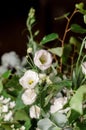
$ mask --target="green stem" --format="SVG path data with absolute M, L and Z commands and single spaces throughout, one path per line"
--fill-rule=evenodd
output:
M 86 42 L 86 36 L 83 40 L 79 54 L 76 65 L 76 69 L 78 67 L 81 55 L 82 55 L 82 51 L 84 46 Z
M 67 23 L 65 29 L 63 37 L 61 41 L 62 41 L 62 45 L 61 46 L 62 46 L 62 51 L 64 50 L 64 42 L 65 42 L 65 39 L 68 32 L 71 30 L 69 29 L 69 25 L 72 18 L 79 11 L 77 9 L 74 10 L 70 17 L 68 18 L 67 16 L 66 19 L 67 19 Z M 62 56 L 60 61 L 60 65 L 61 67 L 60 67 L 60 72 L 62 72 Z M 62 52 L 63 53 L 63 52 Z

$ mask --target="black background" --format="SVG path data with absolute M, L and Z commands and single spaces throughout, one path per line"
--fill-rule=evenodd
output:
M 64 13 L 71 12 L 75 9 L 74 8 L 75 3 L 84 2 L 84 3 L 86 7 L 86 0 L 59 0 L 61 1 L 55 0 L 17 0 L 10 0 L 12 1 L 6 0 L 8 1 L 4 0 L 1 2 L 0 3 L 0 57 L 3 53 L 8 52 L 13 50 L 15 51 L 21 56 L 25 55 L 26 53 L 26 49 L 27 35 L 26 31 L 24 31 L 26 28 L 26 21 L 29 9 L 31 8 L 29 7 L 33 7 L 36 9 L 36 13 L 37 23 L 35 27 L 35 28 L 40 30 L 40 34 L 37 40 L 39 41 L 43 36 L 52 32 L 56 32 L 61 34 L 59 35 L 63 35 L 63 31 L 65 27 L 66 23 L 66 21 L 65 20 L 59 21 L 55 21 L 54 18 L 60 16 L 64 14 Z M 80 15 L 78 15 L 74 17 L 74 22 L 77 21 L 78 23 L 82 23 L 82 16 Z M 86 25 L 82 25 L 85 27 L 86 27 Z

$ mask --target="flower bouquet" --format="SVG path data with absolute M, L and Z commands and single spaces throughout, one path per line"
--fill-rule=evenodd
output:
M 86 37 L 84 38 L 79 37 L 75 38 L 76 37 L 71 36 L 67 44 L 65 44 L 65 39 L 68 32 L 71 31 L 82 34 L 86 33 L 86 29 L 82 28 L 79 24 L 70 24 L 71 19 L 76 13 L 80 13 L 83 17 L 84 24 L 86 24 L 86 11 L 83 3 L 75 4 L 75 9 L 72 14 L 68 13 L 59 18 L 56 18 L 56 20 L 63 18 L 66 18 L 67 22 L 62 39 L 58 34 L 54 33 L 44 36 L 42 40 L 38 43 L 34 38 L 39 34 L 39 30 L 33 33 L 32 30 L 34 24 L 36 20 L 35 17 L 35 10 L 32 8 L 30 9 L 26 23 L 28 32 L 27 54 L 21 61 L 18 55 L 14 52 L 6 53 L 1 57 L 0 76 L 0 130 L 85 130 L 86 128 L 86 56 L 85 52 L 86 46 Z M 57 42 L 53 46 L 53 48 L 46 45 L 50 42 L 52 43 L 55 41 Z

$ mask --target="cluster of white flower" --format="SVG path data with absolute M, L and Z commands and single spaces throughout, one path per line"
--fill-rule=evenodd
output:
M 13 124 L 12 123 L 11 128 L 13 130 L 25 130 L 25 126 L 21 126 L 20 128 L 15 128 L 15 125 Z
M 0 120 L 3 121 L 12 121 L 13 119 L 13 110 L 15 106 L 15 101 L 12 101 L 11 98 L 5 98 L 4 96 L 0 96 L 0 115 L 1 119 Z
M 24 92 L 22 95 L 22 99 L 24 104 L 26 105 L 30 105 L 34 103 L 36 99 L 37 95 L 35 91 L 35 87 L 39 80 L 38 74 L 35 72 L 31 70 L 27 70 L 29 71 L 26 71 L 23 77 L 21 77 L 19 81 L 21 85 L 22 85 L 25 91 Z M 30 117 L 33 118 L 39 118 L 40 112 L 40 108 L 39 107 L 35 105 L 35 106 L 33 105 L 32 107 L 31 105 L 30 112 Z
M 22 94 L 22 98 L 23 102 L 25 105 L 32 105 L 31 108 L 30 109 L 30 117 L 33 118 L 39 118 L 40 114 L 40 107 L 36 106 L 38 105 L 33 105 L 32 104 L 35 102 L 37 95 L 35 89 L 35 88 L 37 84 L 37 83 L 41 83 L 45 81 L 46 79 L 46 83 L 50 84 L 52 83 L 48 76 L 45 75 L 47 74 L 39 74 L 36 72 L 32 70 L 27 70 L 24 75 L 20 78 L 19 82 L 22 86 L 24 89 L 24 93 Z M 52 62 L 52 57 L 50 53 L 48 51 L 44 50 L 40 50 L 36 52 L 34 58 L 34 64 L 41 70 L 45 70 L 49 68 Z
M 21 71 L 22 69 L 22 68 L 26 63 L 26 58 L 23 57 L 22 60 L 22 62 L 19 57 L 16 53 L 17 52 L 12 51 L 11 52 L 5 53 L 1 56 L 1 61 L 0 70 L 0 74 L 2 74 L 8 70 L 8 68 L 15 68 L 17 72 L 18 74 L 20 69 Z

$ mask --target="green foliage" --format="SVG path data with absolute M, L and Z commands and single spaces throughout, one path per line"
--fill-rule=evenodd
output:
M 51 34 L 50 34 L 44 37 L 43 38 L 40 43 L 41 44 L 45 44 L 56 39 L 58 39 L 58 34 L 54 33 L 53 33 Z
M 84 99 L 84 95 L 86 95 L 86 85 L 82 85 L 84 86 L 80 86 L 77 90 L 73 97 L 71 98 L 70 103 L 69 103 L 72 110 L 70 117 L 70 121 L 76 120 L 76 118 L 77 118 L 81 115 L 83 115 L 83 104 L 82 104 L 84 100 L 83 97 Z
M 50 52 L 60 57 L 62 56 L 63 52 L 63 51 L 62 47 L 55 47 L 57 48 L 53 48 L 49 49 Z
M 81 33 L 82 34 L 86 33 L 86 29 L 82 28 L 80 25 L 76 24 L 72 24 L 71 26 L 71 30 L 76 33 Z

